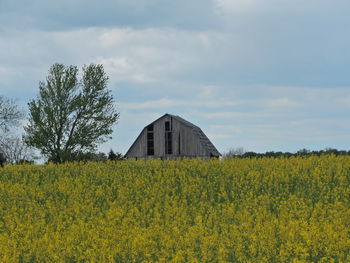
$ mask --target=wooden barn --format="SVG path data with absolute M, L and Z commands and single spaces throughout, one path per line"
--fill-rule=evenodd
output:
M 217 158 L 221 155 L 208 138 L 199 127 L 189 122 L 178 116 L 166 114 L 145 127 L 127 152 L 125 157 L 130 158 L 142 159 L 149 158 L 171 159 L 190 158 L 201 158 L 206 159 L 213 158 Z

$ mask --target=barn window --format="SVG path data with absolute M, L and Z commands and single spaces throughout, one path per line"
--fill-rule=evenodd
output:
M 165 121 L 165 154 L 172 154 L 172 134 L 171 129 L 172 131 L 172 126 L 170 121 Z
M 170 123 L 171 122 L 167 121 L 165 123 L 165 131 L 170 131 L 171 130 L 170 127 Z
M 149 125 L 147 128 L 147 155 L 154 155 L 154 140 L 153 125 Z
M 147 135 L 147 140 L 153 140 L 154 139 L 153 132 L 148 132 Z

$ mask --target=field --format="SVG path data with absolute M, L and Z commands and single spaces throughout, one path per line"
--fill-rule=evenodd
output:
M 53 165 L 37 165 L 7 166 L 0 170 L 0 262 L 350 262 L 350 157 L 338 157 L 332 155 L 318 157 L 279 159 L 241 159 L 204 161 L 198 160 L 168 161 L 125 161 L 121 162 Z

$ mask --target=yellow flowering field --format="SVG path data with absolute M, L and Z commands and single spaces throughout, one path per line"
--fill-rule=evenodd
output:
M 350 157 L 331 156 L 307 157 L 216 160 L 148 161 L 129 161 L 101 163 L 69 163 L 61 165 L 33 165 L 7 166 L 0 170 L 0 262 L 350 262 Z

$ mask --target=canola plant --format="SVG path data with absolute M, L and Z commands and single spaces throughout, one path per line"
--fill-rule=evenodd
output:
M 161 161 L 157 160 L 96 163 L 70 163 L 59 165 L 33 165 L 7 166 L 0 170 L 0 262 L 296 262 L 350 262 L 350 157 L 338 157 L 332 155 L 317 157 L 268 158 L 254 159 Z

